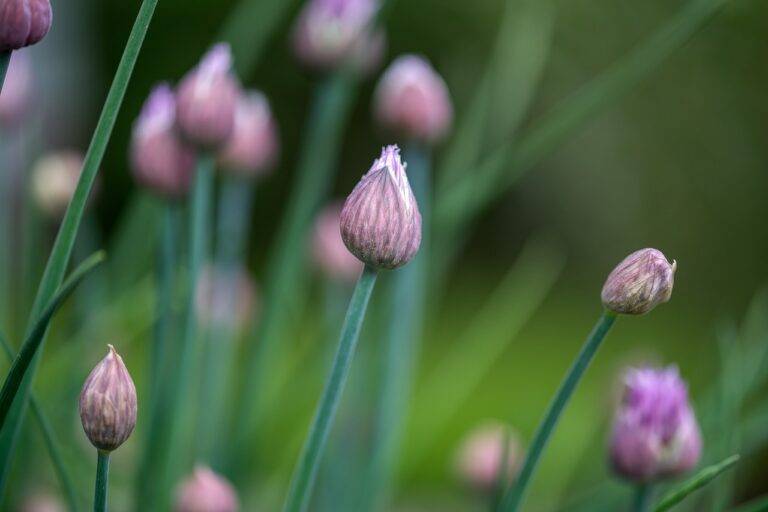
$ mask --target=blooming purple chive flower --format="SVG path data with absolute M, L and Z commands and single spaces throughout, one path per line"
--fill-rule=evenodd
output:
M 506 467 L 506 478 L 511 479 L 517 472 L 521 458 L 521 448 L 517 435 L 510 431 L 509 426 L 496 422 L 489 422 L 474 429 L 461 444 L 456 458 L 456 470 L 459 478 L 473 488 L 484 491 L 492 490 L 497 483 L 502 466 L 505 449 L 504 443 L 507 442 L 506 451 L 507 456 Z
M 76 189 L 82 170 L 84 157 L 80 152 L 72 150 L 66 150 L 47 155 L 38 161 L 33 168 L 31 179 L 32 195 L 41 211 L 45 213 L 50 219 L 58 219 L 63 216 Z
M 377 87 L 374 98 L 374 109 L 377 120 L 384 127 L 410 138 L 426 142 L 436 142 L 446 134 L 450 127 L 453 116 L 453 109 L 447 86 L 441 76 L 437 74 L 430 64 L 425 58 L 415 55 L 404 55 L 395 60 L 385 72 Z
M 669 263 L 663 253 L 655 249 L 648 248 L 634 252 L 624 259 L 609 275 L 602 290 L 602 300 L 605 307 L 610 311 L 621 314 L 639 315 L 647 313 L 659 304 L 666 302 L 670 299 L 672 293 L 676 268 L 676 262 Z
M 29 56 L 25 51 L 13 53 L 0 97 L 0 128 L 7 128 L 12 129 L 16 128 L 29 108 L 31 95 L 33 89 L 32 68 Z
M 676 367 L 661 369 L 647 367 L 627 370 L 624 382 L 625 388 L 622 401 L 615 418 L 610 446 L 610 461 L 615 472 L 622 477 L 635 483 L 646 483 L 682 475 L 695 467 L 699 460 L 702 447 L 701 434 L 692 408 L 688 401 L 687 390 Z
M 109 353 L 92 371 L 86 381 L 80 394 L 79 411 L 84 431 L 91 442 L 99 451 L 113 451 L 125 442 L 134 430 L 137 417 L 137 399 L 136 390 L 132 379 L 120 356 L 116 352 L 113 346 L 109 345 Z
M 232 70 L 232 57 L 229 45 L 222 43 L 216 45 L 206 54 L 198 65 L 184 77 L 177 89 L 177 122 L 183 137 L 193 144 L 205 150 L 218 150 L 227 143 L 234 129 L 237 102 L 240 95 L 240 85 Z
M 268 171 L 275 163 L 279 147 L 277 131 L 268 101 L 263 94 L 257 91 L 248 91 L 239 97 L 235 114 L 234 130 L 232 136 L 220 155 L 219 159 L 223 170 L 242 177 L 255 177 Z
M 421 244 L 421 215 L 406 174 L 406 166 L 401 162 L 399 148 L 393 145 L 384 148 L 380 157 L 363 177 L 348 197 L 342 210 L 340 222 L 342 239 L 347 247 L 358 259 L 376 269 L 394 269 L 406 264 L 415 256 Z
M 176 130 L 176 102 L 173 92 L 168 84 L 162 83 L 153 89 L 133 127 L 130 152 L 131 164 L 136 180 L 149 189 L 163 196 L 176 198 L 184 195 L 189 191 L 195 160 L 194 151 L 181 141 Z
M 317 219 L 314 227 L 312 245 L 313 258 L 316 265 L 325 276 L 332 280 L 345 282 L 354 283 L 361 274 L 363 267 L 362 263 L 349 251 L 342 240 L 340 233 L 340 222 L 342 207 L 342 203 L 334 203 L 327 206 L 320 214 Z
M 373 60 L 382 47 L 383 38 L 372 31 L 370 26 L 379 7 L 377 0 L 308 0 L 298 19 L 293 35 L 294 48 L 299 59 L 309 66 L 326 70 L 340 66 L 350 58 L 364 65 L 370 56 Z
M 203 466 L 198 466 L 190 477 L 181 484 L 177 492 L 176 502 L 174 508 L 174 512 L 237 512 L 239 508 L 239 501 L 235 490 L 231 484 L 208 468 Z
M 215 324 L 231 326 L 240 329 L 244 328 L 254 316 L 254 311 L 258 303 L 258 296 L 255 284 L 245 268 L 225 269 L 212 266 L 204 267 L 199 280 L 195 300 L 198 320 L 204 324 Z
M 14 51 L 37 43 L 45 37 L 51 28 L 52 20 L 52 12 L 50 0 L 0 0 L 0 52 Z

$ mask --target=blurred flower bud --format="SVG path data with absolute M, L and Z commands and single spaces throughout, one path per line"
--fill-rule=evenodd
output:
M 377 120 L 383 126 L 407 137 L 426 142 L 436 142 L 444 136 L 450 127 L 453 116 L 453 109 L 447 86 L 441 76 L 437 74 L 425 58 L 414 55 L 404 55 L 395 60 L 385 72 L 378 85 L 375 92 L 374 109 Z
M 693 411 L 688 401 L 686 386 L 675 367 L 663 369 L 645 368 L 628 370 L 625 377 L 625 389 L 622 401 L 615 418 L 610 446 L 610 461 L 615 472 L 622 477 L 635 483 L 645 483 L 679 476 L 693 469 L 699 461 L 702 445 L 701 434 Z
M 316 221 L 313 234 L 312 247 L 314 261 L 316 265 L 329 279 L 350 282 L 354 282 L 361 274 L 363 267 L 362 263 L 349 251 L 342 240 L 340 232 L 340 220 L 342 208 L 341 202 L 329 205 L 321 212 Z
M 378 269 L 393 269 L 406 264 L 415 256 L 421 244 L 421 216 L 407 177 L 404 165 L 401 161 L 398 147 L 393 145 L 383 149 L 381 156 L 356 186 L 345 202 L 341 215 L 341 235 L 346 246 L 356 257 L 368 265 Z
M 293 35 L 294 48 L 297 56 L 302 62 L 311 67 L 327 70 L 341 66 L 349 59 L 353 59 L 356 66 L 366 68 L 369 60 L 374 60 L 383 47 L 383 37 L 371 31 L 371 24 L 379 6 L 377 0 L 308 0 L 299 16 Z
M 32 68 L 29 56 L 26 51 L 13 53 L 0 97 L 0 127 L 15 129 L 29 108 L 31 93 L 33 89 Z
M 155 87 L 146 101 L 138 118 L 134 123 L 130 151 L 131 164 L 136 180 L 150 190 L 163 196 L 176 198 L 185 195 L 189 190 L 195 162 L 194 152 L 181 141 L 176 130 L 176 104 L 174 95 L 169 85 L 163 82 Z
M 177 90 L 177 122 L 184 139 L 205 150 L 217 150 L 227 143 L 234 129 L 236 104 L 240 93 L 239 83 L 232 71 L 232 58 L 229 45 L 222 43 L 214 46 L 202 59 L 198 65 L 183 78 Z
M 235 490 L 231 484 L 208 468 L 203 466 L 198 466 L 190 477 L 179 486 L 174 509 L 175 512 L 237 512 L 239 508 L 239 502 Z
M 462 443 L 457 454 L 456 469 L 458 476 L 466 483 L 474 488 L 485 491 L 492 490 L 499 480 L 499 473 L 502 469 L 503 458 L 506 450 L 507 457 L 505 482 L 514 477 L 519 467 L 521 452 L 519 440 L 516 434 L 506 425 L 496 422 L 490 422 L 475 428 Z M 503 446 L 506 441 L 507 447 Z
M 198 319 L 201 324 L 208 325 L 213 324 L 230 326 L 240 329 L 244 328 L 254 316 L 254 310 L 257 306 L 257 292 L 254 282 L 244 267 L 231 270 L 213 266 L 208 266 L 203 269 L 200 277 L 196 294 L 196 307 Z
M 605 307 L 615 313 L 635 315 L 645 314 L 661 303 L 667 302 L 671 297 L 674 281 L 674 275 L 676 268 L 676 262 L 669 263 L 665 256 L 659 250 L 647 248 L 634 252 L 624 259 L 609 275 L 602 290 L 602 300 Z
M 65 508 L 61 501 L 51 494 L 36 492 L 24 498 L 19 509 L 19 512 L 65 512 Z
M 50 0 L 3 0 L 0 4 L 0 52 L 12 51 L 35 44 L 42 40 L 50 30 L 52 22 L 52 12 Z
M 44 157 L 36 163 L 32 171 L 31 184 L 33 196 L 39 208 L 48 216 L 53 219 L 58 219 L 63 216 L 73 196 L 82 171 L 83 163 L 83 155 L 76 151 L 69 150 L 54 153 Z
M 105 358 L 100 361 L 87 378 L 80 395 L 79 412 L 84 431 L 91 442 L 98 450 L 107 451 L 114 450 L 124 443 L 132 433 L 136 423 L 137 413 L 137 401 L 136 390 L 132 379 L 120 356 L 116 352 L 113 346 L 109 344 L 109 352 Z
M 219 159 L 223 170 L 248 178 L 263 174 L 273 166 L 277 157 L 278 149 L 278 140 L 277 131 L 268 101 L 264 95 L 257 91 L 249 91 L 239 97 L 235 114 L 235 123 L 233 133 L 228 143 L 224 148 Z

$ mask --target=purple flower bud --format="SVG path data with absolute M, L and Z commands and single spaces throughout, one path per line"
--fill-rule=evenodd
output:
M 109 353 L 92 371 L 88 377 L 80 394 L 79 409 L 83 429 L 91 442 L 98 450 L 112 451 L 124 443 L 132 433 L 136 423 L 137 413 L 137 396 L 133 381 L 121 358 L 112 345 L 108 345 Z
M 325 70 L 332 69 L 344 64 L 348 59 L 353 59 L 364 67 L 369 58 L 374 59 L 381 46 L 382 36 L 372 32 L 370 26 L 379 7 L 377 0 L 308 0 L 298 19 L 293 36 L 294 48 L 298 58 L 308 66 Z
M 39 208 L 51 219 L 58 219 L 63 216 L 76 189 L 83 167 L 83 156 L 79 151 L 67 150 L 45 156 L 36 163 L 32 171 L 31 181 L 32 195 Z
M 229 45 L 222 43 L 216 45 L 206 54 L 198 65 L 183 78 L 177 90 L 177 120 L 181 133 L 188 141 L 205 150 L 217 150 L 227 143 L 234 129 L 236 104 L 240 94 L 240 87 L 237 79 L 232 71 L 232 58 Z
M 315 224 L 312 243 L 313 258 L 316 265 L 329 279 L 347 282 L 354 282 L 361 274 L 363 267 L 362 263 L 349 251 L 342 240 L 340 233 L 340 220 L 342 208 L 342 203 L 333 203 L 325 208 L 318 217 Z
M 175 512 L 237 512 L 239 508 L 239 501 L 236 493 L 231 484 L 208 468 L 203 466 L 198 466 L 190 477 L 179 486 L 174 509 Z
M 615 472 L 622 477 L 633 482 L 644 483 L 680 476 L 694 468 L 699 461 L 702 445 L 701 434 L 692 408 L 688 401 L 686 386 L 680 377 L 677 368 L 656 369 L 647 367 L 628 370 L 625 376 L 623 399 L 615 418 L 610 448 L 610 461 Z
M 258 300 L 256 286 L 245 268 L 238 268 L 230 270 L 209 266 L 204 268 L 199 280 L 196 295 L 196 307 L 198 320 L 204 325 L 213 324 L 224 325 L 242 329 L 253 319 Z
M 255 177 L 266 172 L 274 165 L 277 155 L 279 146 L 277 132 L 268 101 L 264 95 L 257 91 L 249 91 L 239 97 L 235 114 L 235 124 L 232 136 L 220 155 L 220 162 L 223 169 L 244 177 Z
M 35 44 L 42 40 L 50 30 L 52 21 L 52 12 L 50 0 L 0 0 L 0 52 L 12 51 Z
M 164 83 L 153 89 L 133 127 L 130 154 L 132 168 L 137 181 L 149 189 L 163 196 L 176 198 L 185 195 L 189 189 L 195 161 L 194 152 L 181 141 L 176 130 L 176 104 L 174 95 L 169 85 Z
M 33 88 L 32 68 L 29 56 L 26 52 L 13 52 L 10 64 L 0 96 L 0 127 L 15 129 L 28 109 Z
M 623 314 L 638 315 L 644 314 L 652 310 L 657 305 L 668 301 L 671 297 L 674 281 L 674 275 L 676 268 L 676 262 L 669 263 L 665 256 L 659 250 L 647 248 L 634 252 L 624 259 L 609 275 L 602 290 L 602 300 L 605 307 L 612 312 Z
M 61 501 L 51 494 L 40 492 L 36 492 L 25 497 L 22 502 L 18 512 L 64 512 L 65 508 Z
M 499 473 L 502 469 L 503 458 L 505 450 L 504 443 L 509 442 L 506 448 L 507 458 L 506 464 L 507 474 L 507 480 L 513 478 L 518 469 L 522 454 L 518 436 L 506 425 L 496 422 L 489 422 L 474 429 L 461 444 L 456 458 L 456 470 L 459 478 L 473 488 L 484 491 L 491 491 L 498 481 Z
M 342 238 L 348 249 L 359 259 L 372 267 L 379 269 L 393 269 L 406 264 L 415 256 L 421 244 L 421 216 L 407 177 L 404 165 L 401 161 L 398 147 L 393 145 L 383 149 L 381 156 L 363 177 L 346 200 L 341 215 L 341 232 Z
M 374 104 L 375 115 L 379 123 L 386 128 L 410 138 L 428 142 L 436 142 L 444 136 L 450 127 L 453 116 L 453 109 L 447 86 L 441 76 L 437 74 L 425 58 L 414 55 L 404 55 L 395 60 L 385 72 L 376 89 Z

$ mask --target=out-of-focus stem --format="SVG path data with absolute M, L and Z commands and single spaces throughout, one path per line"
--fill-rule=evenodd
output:
M 633 512 L 649 512 L 651 508 L 653 493 L 653 489 L 651 485 L 647 484 L 639 484 L 637 487 L 633 501 Z
M 342 329 L 338 348 L 331 371 L 298 463 L 293 476 L 288 496 L 283 509 L 284 512 L 304 512 L 308 507 L 312 492 L 313 485 L 331 426 L 336 413 L 343 389 L 348 376 L 368 303 L 377 278 L 377 271 L 367 265 L 360 277 L 350 302 Z
M 94 512 L 107 512 L 107 497 L 109 465 L 109 461 L 110 453 L 106 451 L 98 450 L 97 471 L 95 485 Z
M 1 92 L 10 62 L 12 52 L 8 51 L 9 52 L 4 52 L 0 53 L 0 92 Z

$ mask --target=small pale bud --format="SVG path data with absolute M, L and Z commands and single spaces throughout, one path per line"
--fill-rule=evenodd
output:
M 24 498 L 18 511 L 21 512 L 65 512 L 65 508 L 62 502 L 53 495 L 41 492 L 36 492 Z
M 449 130 L 453 116 L 453 109 L 446 83 L 425 58 L 414 55 L 404 55 L 395 60 L 385 72 L 376 89 L 374 98 L 374 109 L 377 120 L 382 126 L 406 137 L 430 143 L 440 140 Z
M 239 508 L 239 501 L 235 490 L 229 482 L 206 467 L 198 466 L 192 475 L 180 485 L 177 491 L 176 502 L 174 508 L 174 512 L 237 512 Z
M 162 83 L 153 89 L 133 127 L 130 154 L 133 173 L 137 181 L 150 190 L 162 196 L 175 198 L 183 196 L 189 191 L 195 160 L 194 152 L 180 138 L 176 130 L 176 101 L 169 84 Z
M 214 46 L 203 58 L 198 65 L 183 78 L 177 90 L 177 120 L 182 136 L 188 141 L 196 146 L 206 150 L 218 150 L 227 143 L 234 129 L 236 105 L 240 94 L 240 87 L 237 79 L 232 71 L 232 58 L 229 45 L 221 43 Z
M 33 90 L 32 68 L 29 55 L 26 51 L 13 53 L 2 90 L 0 94 L 0 128 L 16 129 L 28 110 L 30 105 L 31 94 Z
M 680 377 L 676 367 L 663 369 L 645 368 L 628 370 L 625 376 L 625 388 L 622 402 L 616 414 L 610 446 L 610 459 L 613 469 L 620 476 L 635 483 L 644 483 L 677 477 L 693 469 L 699 461 L 702 447 L 701 433 L 692 408 L 689 403 L 685 384 Z
M 136 390 L 132 379 L 120 356 L 116 352 L 113 346 L 109 344 L 109 353 L 91 372 L 84 385 L 80 395 L 79 412 L 84 431 L 91 442 L 98 450 L 113 451 L 125 442 L 132 433 L 136 423 L 137 413 L 137 399 Z
M 196 295 L 196 310 L 199 322 L 204 325 L 214 324 L 230 326 L 239 329 L 243 328 L 254 318 L 254 311 L 258 305 L 258 298 L 255 284 L 245 268 L 225 269 L 213 266 L 208 266 L 203 269 L 199 280 Z
M 333 203 L 325 208 L 317 218 L 313 232 L 312 249 L 314 262 L 320 271 L 329 279 L 347 282 L 354 282 L 361 274 L 363 267 L 362 263 L 349 251 L 342 240 L 340 233 L 340 220 L 342 208 L 342 203 Z
M 52 12 L 50 0 L 0 0 L 0 52 L 12 51 L 35 44 L 42 40 L 50 30 L 52 22 Z
M 341 235 L 346 246 L 356 257 L 366 264 L 378 269 L 394 269 L 408 263 L 418 251 L 421 241 L 421 215 L 406 174 L 406 167 L 401 161 L 398 146 L 388 146 L 382 150 L 381 156 L 356 186 L 345 202 L 341 215 Z
M 33 197 L 39 208 L 49 217 L 53 219 L 58 219 L 62 217 L 73 196 L 82 171 L 83 163 L 83 156 L 80 152 L 68 150 L 48 155 L 37 162 L 32 171 L 31 184 Z
M 604 306 L 610 311 L 621 314 L 639 315 L 647 313 L 659 304 L 666 302 L 670 299 L 673 288 L 676 262 L 669 263 L 664 254 L 655 249 L 648 248 L 634 252 L 627 257 L 611 272 L 606 281 L 601 294 Z
M 234 175 L 250 178 L 264 174 L 273 166 L 276 160 L 279 146 L 276 126 L 266 97 L 258 91 L 249 91 L 239 97 L 235 114 L 235 123 L 233 133 L 228 143 L 224 148 L 219 158 L 222 169 Z
M 462 443 L 457 454 L 456 463 L 456 472 L 460 479 L 473 488 L 486 492 L 492 490 L 498 482 L 505 452 L 507 456 L 505 483 L 517 473 L 522 453 L 518 436 L 506 425 L 496 422 L 492 422 L 481 425 L 473 430 Z

